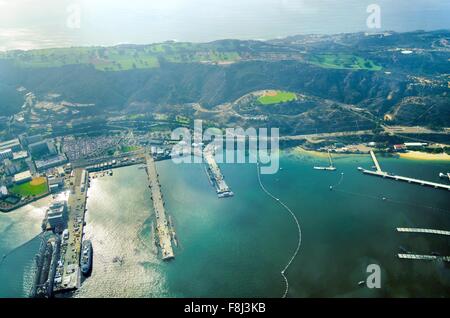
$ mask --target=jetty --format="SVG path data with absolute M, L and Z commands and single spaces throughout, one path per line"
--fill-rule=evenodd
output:
M 374 163 L 376 169 L 375 171 L 371 170 L 364 169 L 358 166 L 358 170 L 362 171 L 364 174 L 386 178 L 398 181 L 402 181 L 423 186 L 427 186 L 432 187 L 436 189 L 441 189 L 450 191 L 450 185 L 432 182 L 424 180 L 412 178 L 408 177 L 400 176 L 390 173 L 382 171 L 382 170 L 374 153 L 373 150 L 370 150 L 370 154 Z
M 55 293 L 67 291 L 79 288 L 81 284 L 81 275 L 80 262 L 85 215 L 86 209 L 87 191 L 89 184 L 88 174 L 86 170 L 77 168 L 67 182 L 68 188 L 70 188 L 70 193 L 67 204 L 67 211 L 68 215 L 67 222 L 67 234 L 63 235 L 63 240 L 61 250 L 62 272 L 60 278 L 54 287 Z
M 419 233 L 432 234 L 441 235 L 450 236 L 450 231 L 440 230 L 431 229 L 417 228 L 398 228 L 396 229 L 398 232 L 407 233 Z
M 328 167 L 318 166 L 316 166 L 312 167 L 316 170 L 333 171 L 337 170 L 336 169 L 336 167 L 334 166 L 330 151 L 328 149 L 328 156 L 330 165 Z
M 424 260 L 428 261 L 441 260 L 445 262 L 450 262 L 450 256 L 446 256 L 430 255 L 409 254 L 408 254 L 398 254 L 398 258 L 402 259 L 413 260 Z
M 206 146 L 204 152 L 204 158 L 206 162 L 207 166 L 206 171 L 210 179 L 211 183 L 215 186 L 217 194 L 219 198 L 232 197 L 234 194 L 229 187 L 225 181 L 222 173 L 214 157 L 215 156 L 213 148 Z
M 146 163 L 146 168 L 148 177 L 149 185 L 151 192 L 151 196 L 153 203 L 154 212 L 156 217 L 156 230 L 158 238 L 158 244 L 161 250 L 162 258 L 164 260 L 168 260 L 174 258 L 174 254 L 172 244 L 172 237 L 175 237 L 175 234 L 170 222 L 166 215 L 164 204 L 164 200 L 162 196 L 161 190 L 155 163 L 153 157 L 147 154 L 145 157 Z

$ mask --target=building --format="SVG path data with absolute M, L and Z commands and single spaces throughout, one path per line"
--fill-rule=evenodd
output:
M 4 170 L 7 176 L 11 176 L 19 172 L 19 170 L 18 166 L 9 159 L 5 159 L 4 162 Z
M 30 171 L 26 171 L 14 175 L 14 182 L 17 184 L 19 184 L 27 182 L 32 180 L 32 176 Z
M 54 229 L 62 229 L 64 224 L 64 215 L 66 211 L 66 202 L 64 201 L 56 201 L 50 206 L 48 211 L 47 214 L 47 221 L 51 228 Z
M 4 151 L 5 150 L 10 149 L 14 152 L 15 151 L 20 151 L 21 149 L 21 145 L 19 139 L 15 138 L 17 139 L 14 139 L 0 143 L 0 151 Z
M 50 191 L 50 192 L 54 193 L 58 191 L 63 188 L 64 184 L 64 179 L 63 177 L 59 177 L 51 176 L 52 177 L 48 177 L 48 184 Z
M 8 149 L 0 151 L 0 161 L 6 159 L 12 159 L 13 157 L 13 153 L 11 149 Z
M 428 145 L 426 144 L 428 143 L 414 142 L 407 142 L 403 144 L 408 148 L 420 148 Z
M 17 160 L 24 159 L 28 157 L 28 152 L 26 151 L 19 151 L 17 152 L 13 152 L 13 160 Z
M 23 146 L 25 146 L 25 147 L 31 144 L 37 143 L 43 141 L 43 140 L 42 136 L 38 134 L 39 135 L 28 136 L 25 134 L 20 136 L 19 137 L 19 138 Z
M 8 191 L 6 186 L 0 186 L 0 198 L 6 197 L 8 195 Z
M 40 142 L 33 143 L 28 145 L 28 149 L 31 155 L 35 156 L 44 155 L 49 153 L 49 150 L 47 142 L 43 141 L 38 141 Z
M 397 144 L 393 146 L 394 151 L 401 152 L 406 150 L 408 148 L 403 144 Z
M 43 160 L 36 160 L 35 163 L 36 168 L 38 171 L 42 171 L 59 166 L 63 165 L 68 162 L 67 161 L 67 157 L 63 154 L 62 154 Z

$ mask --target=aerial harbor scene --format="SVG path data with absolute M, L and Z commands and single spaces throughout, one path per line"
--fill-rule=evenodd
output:
M 229 7 L 217 1 L 174 1 L 173 6 L 141 3 L 131 11 L 123 1 L 115 0 L 108 17 L 102 16 L 99 3 L 76 1 L 70 6 L 51 0 L 42 1 L 44 10 L 23 1 L 0 1 L 0 225 L 0 298 L 383 298 L 450 297 L 450 43 L 449 4 L 414 0 L 415 9 L 407 12 L 385 0 L 374 6 L 368 1 L 345 0 L 348 13 L 324 0 L 286 1 L 260 0 L 267 6 L 261 9 L 255 1 L 230 1 Z M 132 18 L 135 27 L 114 25 L 113 17 Z M 172 16 L 174 25 L 142 19 L 157 16 Z M 254 15 L 240 16 L 241 8 L 267 15 L 264 24 Z M 202 5 L 219 15 L 207 18 L 194 9 Z M 331 28 L 318 20 L 331 16 L 333 10 L 343 19 L 330 20 Z M 198 17 L 198 23 L 183 31 L 183 24 Z M 242 26 L 234 29 L 224 22 L 225 17 Z M 43 20 L 48 20 L 57 33 L 50 32 Z M 28 23 L 19 18 L 19 13 L 32 18 Z M 293 15 L 309 17 L 300 23 Z M 152 36 L 140 29 L 145 27 L 154 31 Z M 378 5 L 383 19 L 377 20 Z

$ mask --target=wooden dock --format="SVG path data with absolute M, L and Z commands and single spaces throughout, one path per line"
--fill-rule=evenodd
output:
M 161 191 L 155 164 L 154 159 L 150 155 L 146 155 L 146 160 L 148 180 L 152 198 L 154 211 L 156 218 L 156 231 L 158 235 L 159 248 L 161 248 L 162 258 L 164 260 L 168 260 L 174 258 L 174 254 L 172 246 L 172 235 L 174 235 L 173 231 L 170 226 L 170 223 L 167 218 L 164 206 L 164 202 Z
M 432 229 L 414 228 L 397 228 L 398 233 L 399 232 L 406 233 L 417 233 L 434 234 L 441 235 L 450 236 L 450 231 L 438 230 Z
M 401 259 L 414 260 L 424 260 L 428 261 L 441 260 L 446 262 L 450 262 L 450 256 L 445 256 L 429 255 L 409 254 L 398 254 L 398 257 Z
M 441 189 L 450 191 L 450 185 L 437 183 L 418 179 L 407 177 L 395 175 L 387 172 L 382 171 L 378 161 L 373 151 L 371 149 L 370 153 L 373 161 L 376 168 L 376 171 L 364 169 L 360 167 L 358 169 L 365 174 L 391 179 L 398 181 L 402 181 L 423 186 L 427 186 L 432 187 L 436 189 Z

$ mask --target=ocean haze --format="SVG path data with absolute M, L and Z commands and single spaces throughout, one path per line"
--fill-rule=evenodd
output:
M 448 17 L 450 10 L 450 1 L 401 0 L 395 1 L 383 0 L 375 1 L 381 8 L 381 29 L 368 29 L 366 22 L 368 15 L 366 8 L 374 0 L 349 0 L 343 1 L 321 0 L 247 0 L 243 1 L 195 0 L 164 0 L 146 1 L 140 0 L 129 2 L 117 0 L 77 1 L 44 0 L 39 2 L 27 0 L 0 0 L 0 50 L 29 49 L 56 47 L 102 45 L 113 45 L 121 43 L 129 43 L 142 44 L 172 40 L 196 42 L 203 42 L 226 38 L 243 39 L 269 39 L 298 34 L 321 33 L 325 34 L 362 31 L 367 32 L 386 30 L 402 31 L 444 29 L 450 28 Z M 76 15 L 79 8 L 80 28 L 71 28 L 68 20 Z

